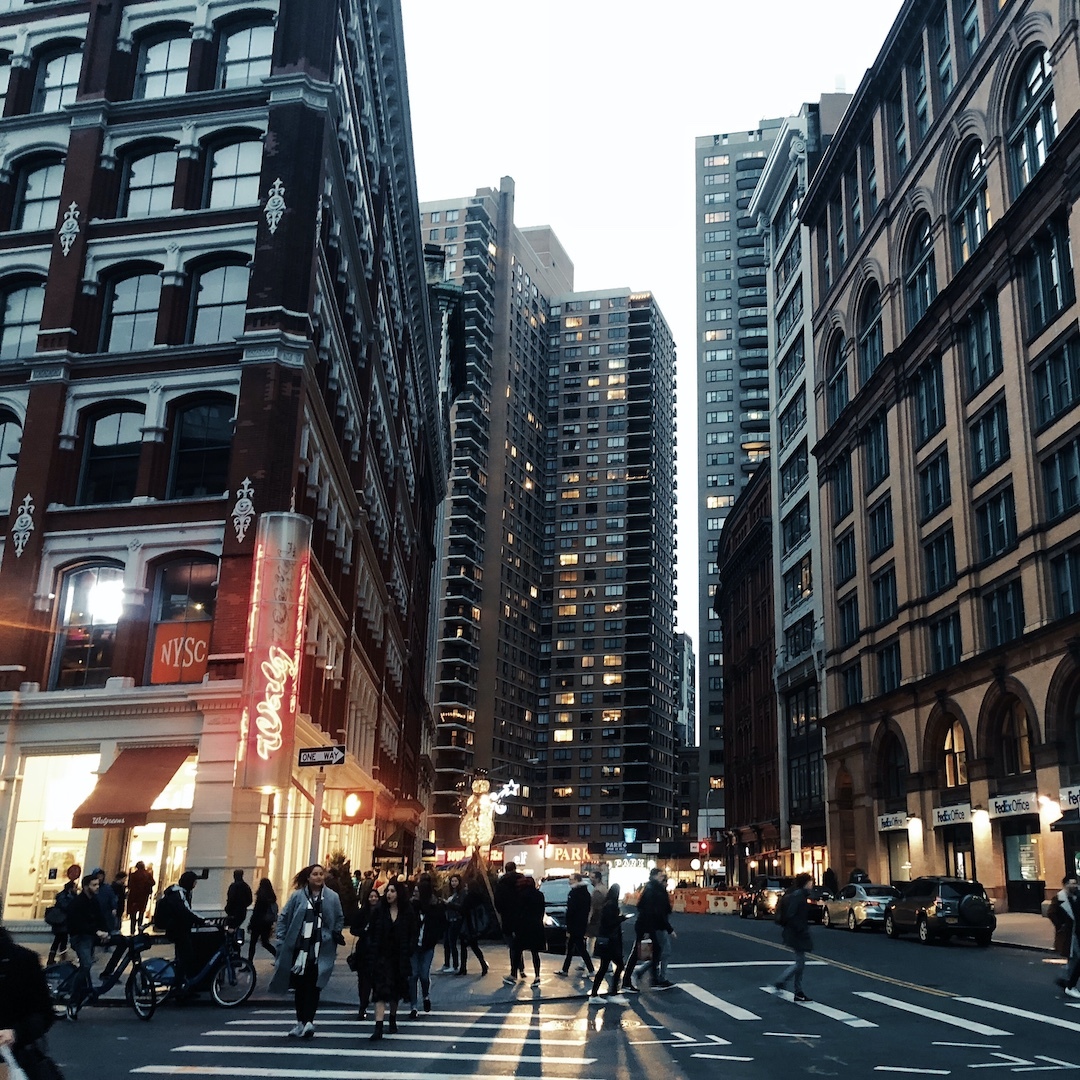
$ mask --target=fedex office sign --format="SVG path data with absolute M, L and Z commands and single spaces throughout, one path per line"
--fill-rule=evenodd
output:
M 1073 809 L 1080 809 L 1080 786 L 1062 787 L 1059 792 L 1059 803 L 1062 811 Z
M 954 805 L 934 808 L 933 817 L 934 827 L 970 823 L 972 819 L 970 804 L 956 804 Z
M 993 797 L 990 801 L 989 817 L 996 818 L 1038 813 L 1036 792 L 1006 796 Z

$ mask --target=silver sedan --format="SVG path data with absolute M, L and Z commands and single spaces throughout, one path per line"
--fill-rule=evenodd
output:
M 829 927 L 844 925 L 853 931 L 864 925 L 879 926 L 883 925 L 885 909 L 889 902 L 900 895 L 899 891 L 891 885 L 868 884 L 849 884 L 842 888 L 837 897 L 823 901 L 822 926 Z

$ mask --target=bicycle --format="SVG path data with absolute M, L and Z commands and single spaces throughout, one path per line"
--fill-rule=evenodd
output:
M 102 997 L 118 984 L 130 964 L 131 970 L 125 985 L 125 1001 L 140 1019 L 147 1021 L 153 1016 L 159 1001 L 154 981 L 140 955 L 152 945 L 146 934 L 139 933 L 129 936 L 118 934 L 111 936 L 106 944 L 117 946 L 97 983 L 86 987 L 84 974 L 79 966 L 68 961 L 47 966 L 44 973 L 54 1007 L 62 1008 L 70 1021 L 77 1021 L 80 1011 L 87 1006 L 108 1007 L 121 1004 L 117 1001 L 101 1001 Z
M 224 924 L 224 920 L 214 920 L 212 926 L 219 936 L 216 947 L 199 971 L 191 976 L 178 975 L 174 961 L 163 958 L 150 958 L 144 966 L 152 978 L 158 1003 L 181 999 L 208 987 L 215 1004 L 229 1009 L 247 1001 L 256 987 L 257 976 L 253 963 L 239 954 L 244 940 L 244 930 Z

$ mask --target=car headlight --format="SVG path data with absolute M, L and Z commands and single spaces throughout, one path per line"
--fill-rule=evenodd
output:
M 547 927 L 555 927 L 558 925 L 553 918 L 549 915 L 544 915 L 544 925 Z

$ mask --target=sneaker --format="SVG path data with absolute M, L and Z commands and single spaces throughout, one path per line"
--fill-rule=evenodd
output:
M 409 1019 L 414 1020 L 418 1018 L 418 1010 L 412 1009 L 409 1014 Z
M 488 965 L 484 964 L 481 969 L 481 977 L 487 976 L 489 969 Z M 465 974 L 464 969 L 460 974 Z
M 798 1003 L 803 1003 L 813 1001 L 801 991 L 796 991 L 794 995 L 794 1001 Z M 1080 992 L 1076 995 L 1080 998 Z
M 502 981 L 506 985 L 511 986 L 516 984 L 516 976 L 505 976 Z
M 297 1022 L 287 1033 L 287 1037 L 300 1037 L 303 1033 L 305 1024 Z
M 453 973 L 455 970 L 451 965 L 445 965 L 440 969 L 440 973 L 448 974 L 449 973 Z
M 591 1005 L 596 1004 L 600 1004 L 603 1000 L 598 994 L 594 993 L 590 993 L 588 997 L 588 1004 Z
M 622 987 L 622 993 L 639 993 L 638 988 L 632 984 L 624 983 Z
M 301 1037 L 307 1039 L 313 1038 L 315 1033 L 315 1026 L 313 1022 L 306 1022 L 302 1028 Z
M 1080 999 L 1080 989 L 1074 986 L 1072 987 L 1066 986 L 1064 989 L 1064 994 L 1071 998 Z
M 560 977 L 566 978 L 569 974 L 568 970 L 557 969 L 554 974 Z
M 538 987 L 541 985 L 541 981 L 539 977 L 537 977 L 532 980 L 531 985 L 533 987 Z M 1080 996 L 1080 994 L 1077 995 Z
M 666 979 L 660 979 L 653 983 L 654 988 L 665 989 L 673 987 L 675 983 Z
M 423 1012 L 427 1013 L 431 1012 L 431 1003 L 430 999 L 425 997 L 423 1000 Z

